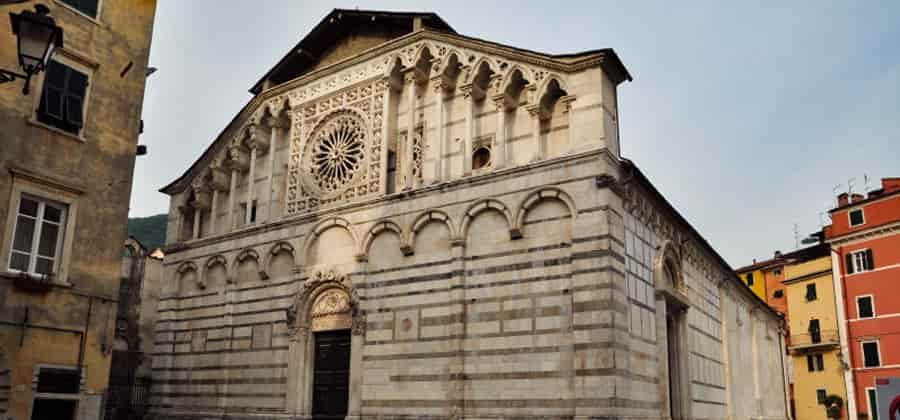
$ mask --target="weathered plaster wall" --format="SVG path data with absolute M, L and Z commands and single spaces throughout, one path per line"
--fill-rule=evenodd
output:
M 0 350 L 4 351 L 10 366 L 10 416 L 15 419 L 28 419 L 32 402 L 35 365 L 47 364 L 77 367 L 81 332 L 88 332 L 82 360 L 86 369 L 80 408 L 83 419 L 98 418 L 100 399 L 106 388 L 120 266 L 121 244 L 124 237 L 144 88 L 145 77 L 155 6 L 154 0 L 104 0 L 98 20 L 92 20 L 70 9 L 61 2 L 44 2 L 65 32 L 65 47 L 58 55 L 91 69 L 89 96 L 85 111 L 85 126 L 80 136 L 69 135 L 34 122 L 43 74 L 33 78 L 31 94 L 21 94 L 21 81 L 2 85 L 0 92 L 0 191 L 0 259 Z M 66 279 L 71 285 L 54 288 L 46 294 L 25 293 L 13 287 L 12 277 L 6 273 L 9 255 L 12 203 L 17 202 L 12 188 L 26 185 L 54 200 L 64 196 L 73 201 L 68 222 L 73 227 L 65 241 L 76 245 L 64 249 L 59 280 Z M 10 30 L 0 31 L 0 68 L 17 69 L 15 39 Z M 35 1 L 3 8 L 11 12 L 34 8 Z M 27 309 L 30 327 L 22 329 L 21 325 Z M 123 78 L 120 74 L 130 61 L 133 68 Z

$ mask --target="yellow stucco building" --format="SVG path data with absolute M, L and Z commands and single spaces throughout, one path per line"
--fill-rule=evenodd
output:
M 846 404 L 846 392 L 843 377 L 844 371 L 839 358 L 840 347 L 831 261 L 828 247 L 823 244 L 790 253 L 791 261 L 784 266 L 785 278 L 783 282 L 790 312 L 788 349 L 792 359 L 793 371 L 794 407 L 796 419 L 825 419 L 824 397 L 837 394 Z
M 758 263 L 737 269 L 736 272 L 741 279 L 758 297 L 764 301 L 766 301 L 766 285 L 764 269 L 770 261 L 764 261 L 766 262 Z
M 30 92 L 23 92 L 22 80 L 0 84 L 0 419 L 21 420 L 33 419 L 84 420 L 101 419 L 116 332 L 122 254 L 138 137 L 156 2 L 152 0 L 42 0 L 62 32 L 64 42 L 48 62 L 46 70 L 30 78 Z M 34 1 L 0 3 L 0 69 L 21 72 L 17 55 L 17 40 L 6 16 L 45 8 Z

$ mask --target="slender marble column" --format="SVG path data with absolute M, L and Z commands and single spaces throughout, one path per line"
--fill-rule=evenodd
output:
M 535 144 L 535 155 L 532 161 L 538 161 L 543 159 L 546 156 L 545 145 L 541 138 L 541 115 L 539 105 L 530 105 L 527 109 L 532 120 L 532 131 Z
M 382 173 L 380 189 L 382 194 L 386 194 L 388 190 L 388 179 L 387 175 L 389 146 L 391 142 L 391 129 L 393 122 L 391 106 L 393 105 L 391 100 L 394 90 L 390 77 L 382 80 L 383 88 L 382 128 L 382 143 L 383 145 L 380 158 L 381 163 Z
M 218 197 L 219 192 L 217 188 L 213 188 L 211 207 L 210 214 L 210 235 L 213 235 L 217 233 L 216 225 L 217 225 Z
M 198 239 L 200 234 L 200 228 L 202 208 L 194 207 L 194 217 L 193 226 L 192 239 Z
M 408 88 L 408 123 L 407 136 L 404 148 L 404 164 L 402 167 L 406 181 L 403 189 L 412 189 L 416 184 L 414 178 L 416 178 L 414 167 L 413 152 L 413 146 L 416 127 L 417 98 L 416 91 L 416 80 L 414 70 L 410 70 L 405 76 L 405 84 Z
M 434 85 L 436 95 L 435 116 L 434 121 L 436 121 L 436 137 L 438 142 L 437 155 L 435 162 L 435 170 L 433 183 L 440 183 L 443 179 L 443 161 L 445 153 L 446 141 L 445 135 L 446 131 L 444 126 L 445 124 L 445 103 L 446 93 L 444 84 L 441 80 L 437 80 Z
M 274 185 L 275 163 L 275 152 L 277 148 L 277 140 L 280 128 L 282 128 L 281 123 L 277 120 L 270 120 L 270 140 L 268 162 L 268 188 L 266 200 L 267 212 L 266 221 L 271 221 L 273 217 L 273 197 Z
M 499 96 L 494 98 L 494 100 L 498 115 L 496 132 L 494 141 L 497 150 L 492 153 L 493 169 L 500 169 L 505 166 L 506 156 L 506 136 L 507 132 L 506 121 L 506 113 L 505 98 Z
M 237 168 L 233 168 L 231 172 L 231 176 L 229 192 L 228 217 L 228 230 L 233 230 L 235 227 L 234 211 L 235 203 L 236 190 L 237 172 L 238 172 Z
M 251 222 L 252 211 L 251 211 L 254 194 L 255 186 L 254 174 L 255 170 L 256 158 L 258 149 L 255 145 L 251 145 L 250 164 L 248 175 L 245 219 L 244 224 L 248 226 Z
M 466 105 L 465 124 L 465 130 L 464 143 L 462 152 L 463 156 L 463 176 L 469 176 L 472 172 L 472 162 L 473 144 L 475 135 L 474 130 L 475 102 L 472 93 L 472 86 L 468 85 L 461 88 Z

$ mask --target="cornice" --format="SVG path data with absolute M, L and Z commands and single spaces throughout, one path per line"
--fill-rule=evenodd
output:
M 900 221 L 896 222 L 877 226 L 864 230 L 846 234 L 836 238 L 826 239 L 826 243 L 828 243 L 833 247 L 846 245 L 854 242 L 871 239 L 896 232 L 900 232 Z

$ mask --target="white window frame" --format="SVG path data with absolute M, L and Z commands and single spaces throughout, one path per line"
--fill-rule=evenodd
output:
M 27 174 L 16 168 L 9 169 L 13 174 L 13 186 L 7 206 L 8 210 L 6 223 L 2 240 L 0 244 L 0 272 L 16 275 L 19 273 L 9 271 L 9 263 L 11 256 L 12 244 L 18 212 L 20 197 L 24 195 L 51 201 L 67 206 L 65 227 L 60 231 L 62 243 L 55 262 L 55 273 L 52 280 L 54 284 L 65 286 L 72 286 L 68 281 L 68 274 L 72 253 L 78 209 L 78 196 L 83 192 L 75 187 L 63 184 L 58 181 L 51 180 L 31 174 Z
M 877 414 L 877 394 L 875 401 L 872 401 L 870 391 L 874 394 L 877 390 L 873 387 L 866 387 L 865 390 L 867 405 L 867 409 L 869 412 L 869 419 L 873 418 L 871 410 L 874 408 Z
M 863 368 L 877 368 L 883 366 L 883 362 L 882 355 L 880 349 L 880 343 L 878 339 L 873 340 L 866 340 L 860 342 L 861 359 Z M 866 366 L 864 344 L 875 343 L 878 356 L 878 366 Z
M 875 267 L 869 267 L 863 270 L 860 266 L 859 260 L 857 259 L 859 255 L 862 255 L 862 261 L 866 261 L 866 252 L 870 250 L 870 248 L 862 248 L 864 249 L 859 249 L 849 252 L 852 257 L 852 261 L 854 270 L 853 274 L 872 271 Z
M 56 239 L 51 273 L 57 273 L 62 252 L 62 246 L 65 241 L 65 229 L 67 221 L 68 206 L 36 195 L 24 193 L 18 196 L 14 208 L 9 209 L 16 213 L 16 220 L 13 225 L 13 241 L 20 227 L 18 221 L 20 216 L 32 219 L 34 223 L 34 229 L 31 240 L 31 248 L 28 253 L 28 266 L 26 270 L 19 270 L 11 267 L 13 255 L 17 253 L 22 254 L 11 246 L 6 263 L 6 269 L 10 272 L 23 272 L 36 276 L 42 276 L 36 270 L 38 258 L 50 259 L 50 257 L 39 255 L 39 249 L 41 242 L 41 234 L 45 224 L 53 224 L 59 227 Z M 38 203 L 37 212 L 35 216 L 20 214 L 20 206 L 23 198 Z M 59 222 L 48 221 L 44 217 L 48 206 L 59 210 L 61 214 Z
M 70 11 L 78 16 L 82 17 L 96 24 L 100 25 L 100 20 L 102 13 L 104 0 L 98 0 L 97 12 L 95 17 L 90 16 L 79 10 L 73 6 L 68 4 L 61 0 L 53 0 L 55 4 Z
M 860 295 L 856 296 L 856 309 L 857 319 L 873 319 L 878 315 L 875 308 L 874 297 L 871 293 L 866 295 Z M 862 317 L 860 314 L 860 308 L 859 301 L 863 298 L 870 298 L 870 304 L 872 313 L 872 317 Z
M 74 401 L 76 402 L 75 411 L 76 420 L 80 417 L 79 414 L 80 407 L 83 402 L 82 397 L 86 382 L 87 370 L 83 368 L 80 373 L 81 375 L 79 389 L 78 393 L 72 394 L 43 393 L 33 392 L 30 403 L 28 418 L 30 419 L 33 414 L 35 403 L 38 399 L 48 399 Z M 42 369 L 55 369 L 78 370 L 78 366 L 72 365 L 38 364 L 33 367 L 32 386 L 32 390 L 37 390 L 40 373 Z
M 864 225 L 866 223 L 864 211 L 862 207 L 854 209 L 848 211 L 847 213 L 848 217 L 848 226 L 852 228 L 852 227 L 856 227 Z M 853 224 L 852 222 L 852 218 L 850 214 L 855 211 L 859 211 L 862 217 L 862 222 L 857 224 Z
M 34 94 L 33 107 L 33 111 L 28 118 L 28 123 L 33 126 L 40 127 L 68 138 L 83 142 L 87 141 L 86 133 L 88 130 L 88 113 L 90 109 L 91 96 L 94 80 L 94 74 L 100 64 L 81 54 L 65 48 L 55 50 L 52 60 L 67 66 L 80 72 L 87 76 L 87 86 L 83 100 L 82 109 L 82 116 L 83 124 L 77 135 L 42 122 L 38 120 L 38 112 L 43 95 L 44 76 L 35 78 L 34 82 L 36 94 Z M 69 5 L 63 5 L 73 10 Z M 46 76 L 46 71 L 42 73 Z

